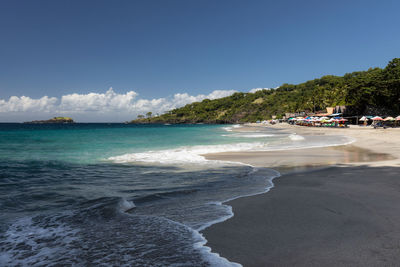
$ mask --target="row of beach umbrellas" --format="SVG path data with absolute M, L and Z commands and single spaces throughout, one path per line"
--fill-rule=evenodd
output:
M 395 118 L 391 117 L 389 117 L 383 118 L 379 116 L 374 116 L 376 117 L 369 118 L 365 116 L 364 116 L 359 120 L 362 121 L 366 121 L 370 120 L 377 121 L 400 121 L 400 115 Z
M 323 122 L 321 123 L 330 122 L 345 122 L 348 120 L 343 118 L 337 117 L 333 118 L 323 117 L 298 117 L 296 118 L 290 118 L 289 121 L 309 122 Z

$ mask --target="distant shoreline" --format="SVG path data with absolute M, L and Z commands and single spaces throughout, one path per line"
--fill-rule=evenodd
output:
M 37 120 L 25 122 L 23 123 L 30 124 L 69 124 L 74 123 L 74 120 L 72 118 L 68 117 L 54 117 L 54 118 L 46 120 Z

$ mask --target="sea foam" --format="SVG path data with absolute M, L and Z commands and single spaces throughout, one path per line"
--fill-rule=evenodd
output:
M 139 153 L 131 153 L 118 156 L 110 157 L 109 160 L 119 163 L 138 162 L 169 164 L 200 164 L 204 163 L 209 164 L 209 163 L 220 164 L 223 162 L 217 161 L 211 161 L 206 159 L 203 155 L 212 153 L 231 152 L 249 151 L 256 150 L 263 150 L 267 149 L 268 143 L 258 142 L 252 143 L 239 143 L 235 144 L 213 145 L 208 145 L 187 147 L 183 147 L 176 149 L 143 152 Z
M 41 263 L 45 265 L 47 263 L 56 262 L 56 261 L 61 253 L 66 259 L 71 258 L 78 252 L 73 249 L 67 249 L 67 247 L 78 240 L 78 229 L 73 229 L 64 224 L 57 222 L 57 218 L 51 218 L 50 223 L 51 226 L 46 226 L 45 223 L 32 221 L 34 220 L 30 217 L 24 217 L 15 221 L 4 234 L 5 239 L 1 243 L 5 250 L 0 251 L 0 266 L 31 266 Z M 24 244 L 22 248 L 20 244 Z
M 107 159 L 117 163 L 130 163 L 137 162 L 163 164 L 215 164 L 219 165 L 228 164 L 233 164 L 232 162 L 211 160 L 207 160 L 203 155 L 207 154 L 229 152 L 267 151 L 273 151 L 294 149 L 311 148 L 345 145 L 354 142 L 354 139 L 343 136 L 308 136 L 307 138 L 303 136 L 295 134 L 288 135 L 282 135 L 282 137 L 275 140 L 270 139 L 263 142 L 248 142 L 214 145 L 207 145 L 187 146 L 171 149 L 152 151 L 125 154 L 117 156 L 110 157 Z M 237 161 L 235 164 L 240 164 Z M 256 134 L 249 134 L 253 136 Z
M 129 201 L 124 198 L 119 202 L 119 209 L 124 212 L 129 211 L 135 208 L 136 206 L 133 201 Z
M 290 136 L 289 134 L 289 138 L 293 141 L 301 141 L 306 139 L 303 137 L 303 136 L 295 134 L 291 134 Z
M 230 132 L 234 130 L 232 129 L 235 129 L 243 127 L 242 125 L 236 124 L 228 127 L 222 127 L 222 129 L 223 129 Z
M 244 132 L 245 133 L 241 133 L 229 134 L 223 135 L 221 136 L 234 137 L 252 138 L 256 138 L 273 137 L 277 135 L 272 134 L 256 133 L 252 133 Z

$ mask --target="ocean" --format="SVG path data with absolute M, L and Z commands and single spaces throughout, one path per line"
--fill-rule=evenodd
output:
M 234 198 L 267 192 L 273 185 L 272 180 L 280 175 L 277 171 L 267 168 L 257 168 L 237 162 L 211 161 L 204 158 L 202 154 L 230 151 L 276 150 L 337 145 L 348 143 L 347 137 L 323 136 L 303 136 L 268 128 L 239 131 L 241 125 L 143 125 L 121 124 L 65 124 L 41 125 L 2 123 L 0 130 L 0 266 L 197 266 L 234 266 L 238 265 L 212 252 L 201 233 L 206 227 L 234 216 L 231 207 L 223 203 Z

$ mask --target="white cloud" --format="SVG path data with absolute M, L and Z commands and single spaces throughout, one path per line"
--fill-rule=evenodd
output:
M 61 97 L 61 102 L 59 106 L 60 112 L 78 113 L 83 112 L 100 112 L 125 111 L 129 111 L 133 105 L 133 101 L 136 97 L 137 93 L 133 91 L 130 91 L 124 94 L 118 94 L 114 92 L 112 88 L 111 88 L 103 94 L 101 93 L 77 94 L 77 93 L 65 95 Z
M 256 88 L 252 89 L 248 92 L 253 93 L 254 93 L 261 90 L 270 90 L 270 88 Z
M 114 121 L 118 122 L 134 119 L 139 114 L 143 114 L 150 111 L 154 114 L 158 113 L 160 114 L 172 109 L 180 107 L 193 102 L 201 101 L 205 99 L 215 99 L 228 96 L 236 92 L 235 90 L 216 90 L 207 95 L 202 94 L 194 96 L 187 93 L 179 93 L 167 98 L 143 99 L 138 98 L 138 94 L 134 91 L 129 91 L 122 94 L 117 93 L 111 88 L 104 93 L 96 93 L 80 94 L 76 93 L 64 95 L 60 98 L 44 96 L 38 99 L 22 96 L 21 97 L 13 96 L 6 100 L 0 99 L 0 121 L 23 121 L 39 119 L 47 119 L 51 117 L 63 115 L 72 117 L 77 121 L 83 122 L 84 121 L 98 122 L 103 121 Z
M 27 112 L 38 111 L 45 112 L 52 109 L 57 101 L 57 98 L 53 97 L 44 96 L 38 99 L 33 99 L 29 97 L 23 96 L 19 97 L 15 96 L 11 96 L 8 101 L 0 99 L 0 112 Z

